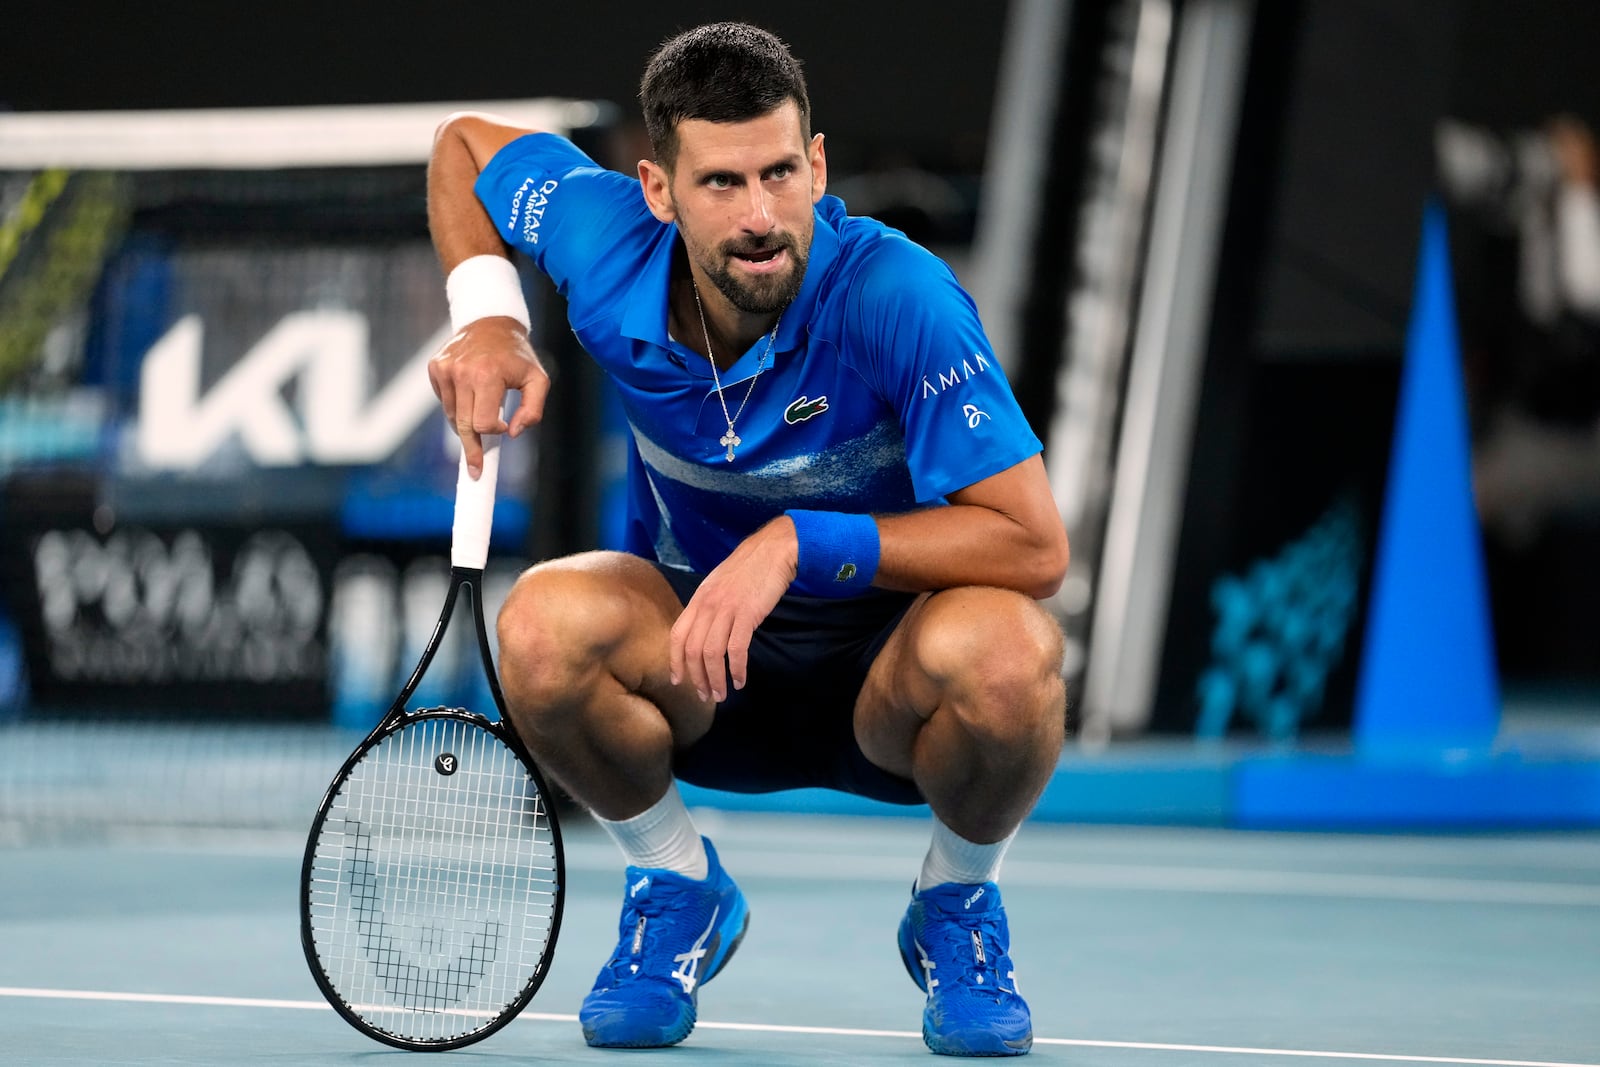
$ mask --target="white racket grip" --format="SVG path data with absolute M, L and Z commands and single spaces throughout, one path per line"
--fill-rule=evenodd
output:
M 500 451 L 500 435 L 482 435 L 483 461 L 480 477 L 474 481 L 468 472 L 466 454 L 463 449 L 458 471 L 452 534 L 451 561 L 453 566 L 482 570 L 486 564 L 491 534 Z

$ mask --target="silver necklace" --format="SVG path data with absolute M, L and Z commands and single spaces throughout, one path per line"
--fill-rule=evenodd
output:
M 782 311 L 768 336 L 766 348 L 758 360 L 756 371 L 737 410 L 730 415 L 721 383 L 697 284 L 691 278 L 691 283 L 716 390 L 727 426 L 727 432 L 717 442 L 726 448 L 725 460 L 730 462 L 734 459 L 735 449 L 743 441 L 735 432 L 736 420 L 741 417 L 774 346 L 776 333 L 781 323 Z

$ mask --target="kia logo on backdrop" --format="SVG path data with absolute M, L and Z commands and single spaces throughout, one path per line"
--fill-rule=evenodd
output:
M 438 407 L 426 374 L 426 364 L 450 336 L 447 325 L 433 334 L 389 381 L 373 391 L 368 317 L 358 311 L 331 309 L 292 312 L 281 319 L 206 390 L 200 389 L 204 328 L 200 315 L 184 315 L 150 348 L 141 365 L 136 445 L 140 462 L 156 470 L 195 470 L 233 439 L 258 466 L 366 464 L 385 461 Z M 285 388 L 294 384 L 294 405 L 285 398 Z

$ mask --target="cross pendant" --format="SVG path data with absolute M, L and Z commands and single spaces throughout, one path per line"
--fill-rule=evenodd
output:
M 725 460 L 731 462 L 734 458 L 734 451 L 735 447 L 742 443 L 742 439 L 734 433 L 731 427 L 728 432 L 719 439 L 719 444 L 725 446 L 727 450 Z

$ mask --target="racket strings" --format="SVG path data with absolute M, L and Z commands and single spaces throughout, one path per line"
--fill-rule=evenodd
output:
M 513 752 L 493 733 L 461 718 L 418 718 L 379 742 L 353 767 L 325 817 L 315 850 L 310 901 L 312 932 L 322 970 L 343 1001 L 370 1025 L 410 1041 L 447 1041 L 488 1026 L 541 974 L 555 920 L 558 894 L 556 833 L 536 782 Z
M 454 963 L 440 968 L 425 968 L 403 948 L 403 941 L 383 915 L 382 894 L 371 857 L 370 837 L 362 832 L 357 821 L 347 821 L 350 889 L 362 951 L 372 965 L 377 978 L 403 1008 L 420 1011 L 442 1011 L 462 1001 L 499 955 L 503 924 L 487 920 L 479 934 L 474 936 L 465 955 L 457 956 Z M 416 931 L 416 943 L 425 956 L 442 954 L 452 948 L 437 927 L 429 926 Z

